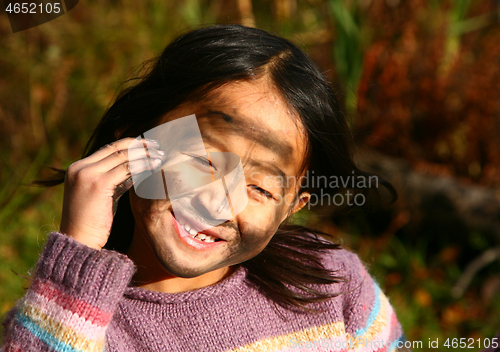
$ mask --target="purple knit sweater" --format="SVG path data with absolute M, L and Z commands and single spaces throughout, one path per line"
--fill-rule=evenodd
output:
M 274 304 L 246 279 L 247 271 L 241 266 L 229 277 L 214 285 L 192 291 L 170 294 L 149 291 L 128 285 L 135 270 L 133 262 L 126 256 L 114 251 L 92 249 L 58 233 L 52 233 L 38 262 L 36 274 L 28 291 L 4 321 L 4 351 L 118 351 L 122 352 L 143 351 L 312 351 L 398 351 L 398 342 L 404 341 L 400 325 L 386 297 L 367 272 L 356 255 L 344 250 L 329 251 L 324 257 L 324 265 L 346 278 L 346 282 L 323 286 L 329 291 L 343 294 L 312 307 L 325 309 L 322 313 L 315 314 L 281 308 Z

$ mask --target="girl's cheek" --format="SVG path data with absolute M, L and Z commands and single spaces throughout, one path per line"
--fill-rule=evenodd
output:
M 134 202 L 132 205 L 133 210 L 135 209 L 134 213 L 138 213 L 141 218 L 141 220 L 146 222 L 155 221 L 160 217 L 165 216 L 169 210 L 170 202 L 163 200 L 149 200 L 135 197 Z
M 273 214 L 267 213 L 255 213 L 247 213 L 245 217 L 239 219 L 239 229 L 242 234 L 242 240 L 261 241 L 265 241 L 269 238 L 273 236 L 277 229 L 279 225 L 279 221 L 276 221 L 277 217 Z

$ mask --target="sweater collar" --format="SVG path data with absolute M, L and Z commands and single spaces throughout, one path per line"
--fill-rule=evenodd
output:
M 184 303 L 192 301 L 196 301 L 205 299 L 225 293 L 244 293 L 245 280 L 247 275 L 247 269 L 240 265 L 239 265 L 233 273 L 229 276 L 213 285 L 189 291 L 174 293 L 167 293 L 152 291 L 143 288 L 132 286 L 126 287 L 125 296 L 131 299 L 163 304 L 167 304 Z

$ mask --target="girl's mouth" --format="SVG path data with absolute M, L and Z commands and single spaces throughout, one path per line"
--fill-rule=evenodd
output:
M 175 231 L 183 241 L 185 243 L 194 248 L 202 250 L 212 248 L 221 244 L 226 241 L 211 235 L 203 232 L 199 232 L 194 229 L 182 218 L 177 219 L 172 212 L 171 214 Z

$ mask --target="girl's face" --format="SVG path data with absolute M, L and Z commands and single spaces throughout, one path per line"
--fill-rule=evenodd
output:
M 263 250 L 287 215 L 298 210 L 308 202 L 309 195 L 303 192 L 296 201 L 298 186 L 294 181 L 301 171 L 306 151 L 306 141 L 299 118 L 290 112 L 284 100 L 274 89 L 267 79 L 263 78 L 249 82 L 233 82 L 216 89 L 209 97 L 201 101 L 183 105 L 165 115 L 160 124 L 168 122 L 188 115 L 195 114 L 207 152 L 230 152 L 239 156 L 244 170 L 248 203 L 244 210 L 227 221 L 204 232 L 217 238 L 216 242 L 207 242 L 187 235 L 186 228 L 195 228 L 197 219 L 209 217 L 216 219 L 218 203 L 212 201 L 214 197 L 201 193 L 181 200 L 189 203 L 191 211 L 182 214 L 176 210 L 174 214 L 170 200 L 153 200 L 140 198 L 131 190 L 131 204 L 136 223 L 134 235 L 144 237 L 153 250 L 161 266 L 172 275 L 185 278 L 194 277 L 243 262 L 255 256 Z

